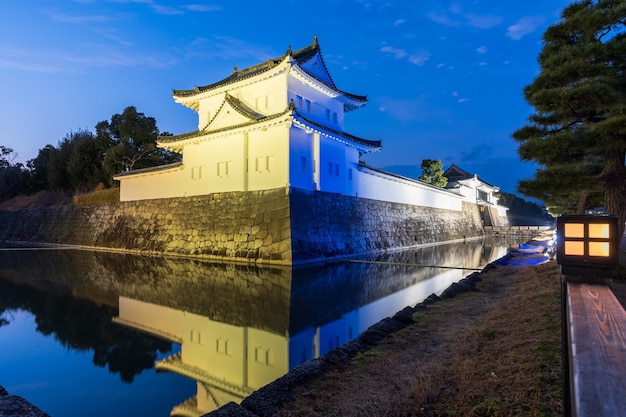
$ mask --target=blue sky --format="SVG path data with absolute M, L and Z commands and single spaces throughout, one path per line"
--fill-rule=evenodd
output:
M 547 26 L 557 22 L 569 0 L 458 0 L 454 1 L 392 0 L 247 1 L 87 0 L 0 1 L 0 125 L 3 135 L 0 144 L 16 150 L 19 163 L 36 157 L 39 149 L 81 129 L 94 130 L 95 124 L 132 105 L 148 116 L 154 117 L 161 132 L 179 134 L 197 129 L 197 114 L 173 101 L 171 91 L 214 82 L 231 74 L 234 63 L 241 69 L 283 54 L 290 45 L 294 50 L 309 45 L 317 34 L 327 66 L 339 89 L 370 98 L 366 107 L 346 115 L 346 131 L 365 138 L 383 140 L 382 152 L 365 157 L 366 162 L 378 167 L 405 166 L 419 167 L 423 159 L 442 159 L 446 168 L 452 162 L 508 192 L 514 192 L 518 179 L 533 177 L 535 165 L 520 163 L 511 134 L 525 123 L 532 110 L 524 101 L 522 91 L 538 74 L 537 56 L 541 49 L 541 37 Z

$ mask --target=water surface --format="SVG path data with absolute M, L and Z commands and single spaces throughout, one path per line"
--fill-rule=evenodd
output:
M 413 306 L 434 292 L 438 294 L 454 282 L 506 254 L 510 244 L 476 241 L 461 244 L 443 245 L 362 258 L 373 263 L 342 261 L 300 268 L 264 267 L 215 263 L 199 260 L 71 250 L 0 250 L 0 384 L 11 393 L 25 397 L 52 416 L 166 416 L 173 414 L 201 415 L 232 401 L 238 401 L 301 363 L 321 355 L 357 337 L 370 326 L 409 305 Z

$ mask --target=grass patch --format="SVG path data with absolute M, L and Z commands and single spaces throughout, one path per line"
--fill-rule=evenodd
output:
M 499 267 L 484 273 L 477 291 L 437 302 L 413 314 L 414 324 L 383 341 L 373 350 L 356 356 L 349 366 L 332 372 L 304 388 L 306 395 L 296 389 L 296 401 L 278 412 L 278 416 L 419 416 L 430 417 L 453 416 L 560 416 L 562 412 L 561 395 L 560 274 L 555 261 L 543 265 L 523 267 Z
M 83 194 L 78 194 L 74 196 L 73 200 L 74 204 L 80 205 L 87 204 L 98 204 L 115 203 L 120 201 L 120 191 L 119 187 L 112 187 L 114 188 L 102 189 Z

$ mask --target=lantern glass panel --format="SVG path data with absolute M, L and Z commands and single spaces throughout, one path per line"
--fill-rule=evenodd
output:
M 608 238 L 610 237 L 609 230 L 609 224 L 605 223 L 590 223 L 589 226 L 589 238 Z
M 564 234 L 565 238 L 585 238 L 585 223 L 564 223 Z
M 608 257 L 609 257 L 610 253 L 610 247 L 609 242 L 589 242 L 589 256 Z
M 585 255 L 584 246 L 584 242 L 580 241 L 565 241 L 564 244 L 564 254 L 568 256 L 583 256 Z

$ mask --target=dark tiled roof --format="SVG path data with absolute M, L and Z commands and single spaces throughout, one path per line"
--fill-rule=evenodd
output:
M 316 56 L 320 49 L 316 36 L 312 44 L 298 50 L 292 52 L 290 47 L 284 55 L 269 60 L 257 65 L 240 70 L 235 67 L 232 74 L 218 82 L 203 86 L 195 86 L 194 89 L 186 90 L 173 90 L 173 96 L 178 97 L 188 97 L 248 78 L 267 71 L 280 64 L 287 56 L 291 56 L 300 66 Z M 320 80 L 312 74 L 302 68 L 304 72 L 336 91 L 356 101 L 367 101 L 367 96 L 351 94 L 338 89 L 334 83 L 330 75 L 322 56 L 322 62 L 326 71 L 329 75 L 330 83 Z
M 459 181 L 473 178 L 474 176 L 483 183 L 488 186 L 492 187 L 497 188 L 497 187 L 490 184 L 485 181 L 477 175 L 472 174 L 465 170 L 452 163 L 450 167 L 444 172 L 444 176 L 449 179 L 449 186 L 453 185 Z
M 163 171 L 176 168 L 183 165 L 182 161 L 169 164 L 140 169 L 122 172 L 116 175 L 114 178 L 121 177 L 138 174 Z
M 453 163 L 452 163 L 450 167 L 444 172 L 444 176 L 445 176 L 450 180 L 461 180 L 473 178 L 475 174 L 470 174 L 469 172 L 464 170 Z
M 240 100 L 227 93 L 223 106 L 224 104 L 229 103 L 237 112 L 246 117 L 256 120 L 260 120 L 266 117 L 262 114 L 257 112 L 245 104 Z M 216 115 L 216 117 L 219 113 L 219 109 Z
M 163 136 L 159 137 L 159 143 L 172 143 L 206 135 L 230 130 L 254 125 L 266 121 L 280 117 L 290 112 L 296 119 L 300 120 L 303 124 L 315 127 L 332 135 L 345 138 L 347 140 L 361 145 L 373 148 L 380 148 L 383 143 L 379 140 L 370 140 L 358 137 L 345 132 L 342 132 L 316 122 L 303 116 L 292 107 L 288 107 L 282 112 L 271 115 L 259 117 L 255 117 L 251 114 L 244 114 L 253 119 L 247 122 L 214 130 L 198 130 L 180 135 L 170 136 Z M 245 112 L 246 109 L 241 110 Z
M 284 115 L 291 110 L 288 108 L 281 112 L 267 116 L 255 117 L 251 117 L 252 120 L 237 125 L 229 126 L 213 130 L 198 130 L 178 135 L 170 136 L 160 136 L 158 141 L 161 143 L 171 143 L 203 136 L 209 134 L 221 132 L 244 127 L 254 125 L 258 123 L 277 118 Z
M 381 140 L 370 140 L 358 137 L 345 132 L 342 132 L 316 122 L 303 116 L 295 110 L 293 112 L 296 117 L 304 122 L 314 127 L 316 127 L 329 133 L 336 136 L 343 137 L 353 142 L 370 147 L 375 148 L 381 148 L 382 144 Z

